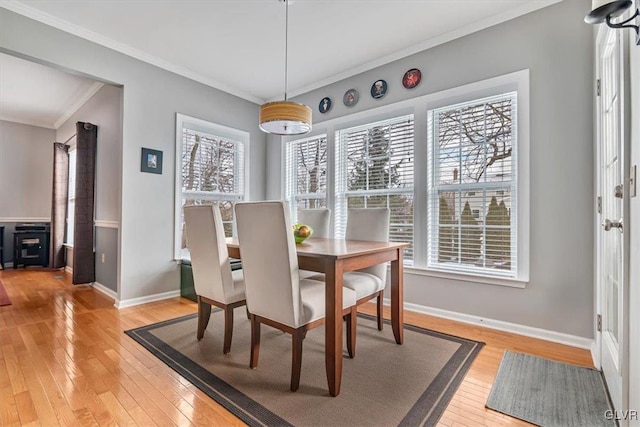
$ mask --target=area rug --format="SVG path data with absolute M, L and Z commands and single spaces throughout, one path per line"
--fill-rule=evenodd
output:
M 484 344 L 479 342 L 405 325 L 404 345 L 396 345 L 389 322 L 381 333 L 376 329 L 375 318 L 359 314 L 357 335 L 356 358 L 350 359 L 345 353 L 341 391 L 337 398 L 328 395 L 324 357 L 324 327 L 319 327 L 309 332 L 304 340 L 300 389 L 294 393 L 289 391 L 291 363 L 291 336 L 263 325 L 258 368 L 254 371 L 249 368 L 250 337 L 248 320 L 244 314 L 235 316 L 231 354 L 222 355 L 223 317 L 221 310 L 214 313 L 202 341 L 196 341 L 197 315 L 191 315 L 131 330 L 126 333 L 177 372 L 248 425 L 311 426 L 433 426 L 441 416 L 472 363 Z
M 615 421 L 606 419 L 606 413 L 611 409 L 606 389 L 600 371 L 568 364 L 528 355 L 506 351 L 504 355 L 490 393 L 486 407 L 528 422 L 547 427 L 581 427 L 616 426 Z
M 7 306 L 12 304 L 6 291 L 1 280 L 0 281 L 0 306 Z

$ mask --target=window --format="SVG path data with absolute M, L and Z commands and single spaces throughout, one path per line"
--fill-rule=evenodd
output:
M 413 259 L 414 159 L 413 151 L 414 131 L 414 123 L 413 114 L 341 130 L 336 133 L 337 148 L 336 153 L 336 172 L 335 233 L 338 238 L 343 238 L 345 234 L 348 208 L 388 207 L 391 211 L 390 226 L 390 240 L 411 243 L 410 247 L 405 250 L 405 264 L 412 265 Z
M 286 165 L 285 190 L 285 197 L 289 204 L 292 211 L 292 219 L 297 218 L 297 209 L 318 208 L 323 208 L 327 206 L 326 200 L 327 184 L 327 139 L 325 135 L 312 138 L 289 142 L 286 147 L 285 158 Z
M 77 152 L 75 146 L 73 146 L 69 151 L 69 160 L 68 183 L 68 199 L 66 225 L 66 242 L 68 246 L 73 246 L 74 234 L 74 220 L 75 198 L 76 164 Z
M 517 91 L 429 110 L 428 115 L 428 207 L 427 266 L 434 269 L 505 278 L 517 278 L 517 241 L 518 237 L 517 228 L 518 209 L 517 198 Z
M 177 176 L 177 186 L 180 190 L 176 195 L 176 258 L 180 257 L 181 252 L 187 245 L 184 229 L 183 207 L 187 205 L 213 203 L 217 203 L 220 207 L 225 233 L 228 237 L 235 235 L 234 224 L 234 207 L 236 202 L 244 200 L 246 192 L 245 160 L 249 134 L 178 114 L 177 143 L 177 168 L 180 172 Z

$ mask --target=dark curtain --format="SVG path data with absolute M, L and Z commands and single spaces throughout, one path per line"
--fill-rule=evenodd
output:
M 95 175 L 97 144 L 97 126 L 90 123 L 77 122 L 76 151 L 76 182 L 75 195 L 73 257 L 73 273 L 72 284 L 80 284 L 94 282 L 95 278 L 94 231 L 94 209 Z
M 61 268 L 65 266 L 65 251 L 64 244 L 66 219 L 67 215 L 68 189 L 69 157 L 68 152 L 69 146 L 62 143 L 55 142 L 53 145 L 53 171 L 52 204 L 50 234 L 50 268 Z

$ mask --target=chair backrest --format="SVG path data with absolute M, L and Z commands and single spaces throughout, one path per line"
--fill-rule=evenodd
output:
M 350 240 L 389 242 L 390 210 L 387 208 L 349 208 L 347 214 L 347 226 L 345 239 Z M 360 271 L 370 273 L 380 278 L 382 283 L 386 283 L 386 263 L 359 270 Z
M 233 282 L 220 210 L 217 205 L 192 205 L 184 207 L 184 217 L 186 226 L 188 247 L 189 247 L 196 294 L 224 303 L 228 302 L 226 297 L 233 294 Z
M 298 212 L 298 222 L 308 225 L 313 229 L 313 237 L 324 238 L 328 238 L 329 236 L 330 220 L 331 210 L 327 209 L 300 209 Z
M 295 328 L 305 323 L 300 292 L 298 262 L 289 209 L 286 202 L 278 201 L 236 203 L 235 209 L 237 230 L 245 280 L 247 307 L 249 312 Z

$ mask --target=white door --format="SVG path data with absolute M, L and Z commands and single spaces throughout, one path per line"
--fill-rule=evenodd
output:
M 609 28 L 603 25 L 599 32 L 597 45 L 598 74 L 601 94 L 598 98 L 598 136 L 597 140 L 599 164 L 598 179 L 598 193 L 601 198 L 601 211 L 597 253 L 598 257 L 598 304 L 601 317 L 601 330 L 600 343 L 602 368 L 613 404 L 617 410 L 622 410 L 626 405 L 624 399 L 626 395 L 624 376 L 626 370 L 625 361 L 626 319 L 628 315 L 625 303 L 625 275 L 626 261 L 624 220 L 626 187 L 623 177 L 625 176 L 624 89 L 623 42 L 621 38 L 624 33 Z

